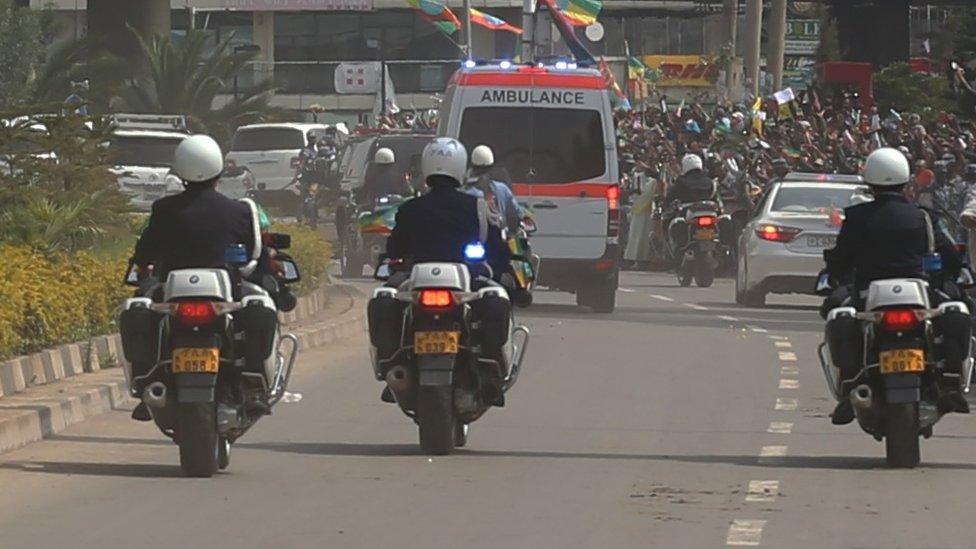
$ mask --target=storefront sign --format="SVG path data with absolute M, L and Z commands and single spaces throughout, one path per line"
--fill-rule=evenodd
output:
M 373 0 L 217 0 L 218 7 L 225 9 L 253 11 L 300 11 L 304 10 L 313 11 L 317 10 L 324 11 L 369 11 L 373 9 Z
M 819 45 L 820 37 L 820 21 L 815 19 L 791 19 L 787 21 L 787 30 L 785 44 L 785 55 L 814 55 Z
M 659 70 L 660 77 L 655 84 L 659 87 L 675 87 L 679 86 L 694 87 L 713 87 L 716 83 L 720 70 L 719 65 L 695 55 L 650 55 L 643 58 L 644 64 L 649 68 Z

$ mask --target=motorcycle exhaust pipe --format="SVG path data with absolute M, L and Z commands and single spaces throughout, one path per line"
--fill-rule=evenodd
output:
M 390 369 L 386 376 L 386 381 L 388 385 L 393 392 L 398 394 L 406 391 L 413 385 L 413 381 L 409 371 L 405 367 L 398 365 Z
M 151 408 L 158 409 L 165 408 L 167 401 L 167 386 L 162 382 L 157 381 L 150 384 L 143 392 L 142 399 L 145 404 Z
M 867 409 L 871 407 L 873 403 L 873 393 L 871 387 L 865 384 L 861 384 L 853 389 L 850 394 L 850 400 L 854 407 L 861 409 Z

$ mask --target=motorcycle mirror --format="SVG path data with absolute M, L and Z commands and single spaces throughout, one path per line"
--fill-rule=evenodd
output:
M 962 268 L 956 280 L 956 284 L 963 289 L 969 289 L 976 286 L 976 279 L 975 281 L 972 271 L 968 268 Z
M 815 290 L 815 294 L 822 296 L 827 296 L 831 294 L 833 289 L 830 281 L 830 277 L 828 273 L 821 273 L 818 279 Z
M 123 281 L 123 285 L 129 286 L 138 287 L 139 285 L 138 269 L 134 263 L 133 259 L 130 259 L 128 265 Z
M 381 281 L 388 281 L 391 275 L 390 267 L 389 263 L 383 262 L 378 265 L 374 274 L 374 279 Z
M 521 222 L 523 228 L 527 234 L 533 234 L 538 230 L 535 222 L 532 218 L 526 217 Z
M 282 282 L 289 284 L 301 281 L 301 276 L 297 264 L 292 259 L 288 258 L 289 259 L 279 259 L 278 261 L 282 268 L 281 277 Z
M 291 248 L 291 238 L 289 234 L 279 233 L 267 233 L 265 239 L 265 245 L 273 248 L 277 250 L 283 250 Z

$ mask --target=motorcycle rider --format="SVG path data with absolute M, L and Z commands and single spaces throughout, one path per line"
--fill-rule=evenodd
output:
M 664 227 L 668 227 L 668 231 L 675 250 L 679 250 L 687 244 L 688 236 L 683 227 L 678 227 L 672 230 L 672 221 L 683 212 L 680 205 L 701 201 L 717 201 L 717 184 L 704 172 L 702 159 L 698 154 L 688 153 L 683 156 L 681 163 L 682 174 L 676 179 L 666 195 L 665 203 L 672 206 L 670 210 L 663 218 Z M 679 262 L 681 258 L 676 258 Z
M 407 196 L 412 194 L 404 176 L 397 168 L 395 154 L 393 150 L 385 146 L 376 150 L 373 161 L 368 167 L 365 174 L 363 191 L 365 199 L 370 203 L 383 196 L 390 195 L 396 195 Z
M 935 241 L 935 252 L 941 256 L 943 273 L 954 275 L 962 265 L 956 250 L 941 231 L 932 230 L 932 221 L 924 211 L 910 202 L 903 194 L 910 179 L 910 169 L 906 157 L 895 148 L 880 148 L 869 154 L 862 174 L 875 200 L 846 208 L 845 217 L 834 248 L 823 251 L 828 273 L 833 280 L 850 280 L 853 274 L 853 285 L 849 299 L 859 306 L 863 295 L 872 281 L 891 278 L 927 278 L 922 259 L 928 255 L 930 237 Z M 858 320 L 851 318 L 838 318 L 827 323 L 826 335 L 834 362 L 841 370 L 841 379 L 853 379 L 862 367 L 863 336 Z M 949 313 L 933 320 L 935 332 L 943 338 L 942 346 L 948 371 L 959 371 L 968 354 L 972 320 L 968 315 Z M 855 417 L 850 399 L 842 399 L 832 414 L 832 423 L 839 425 L 850 423 Z M 960 393 L 947 393 L 940 401 L 940 409 L 968 413 L 968 406 Z M 828 298 L 825 310 L 841 304 L 847 298 L 843 289 Z M 933 287 L 932 301 L 946 300 Z
M 461 192 L 474 196 L 485 198 L 491 211 L 497 214 L 502 227 L 506 228 L 510 234 L 515 233 L 524 214 L 513 193 L 505 183 L 494 179 L 494 157 L 492 149 L 486 145 L 478 145 L 473 150 L 471 156 L 471 171 Z
M 501 281 L 510 268 L 511 256 L 498 228 L 487 223 L 485 201 L 459 191 L 467 171 L 467 152 L 460 142 L 451 138 L 442 137 L 435 139 L 424 148 L 421 166 L 429 190 L 427 194 L 404 203 L 398 210 L 395 227 L 387 242 L 387 257 L 408 263 L 437 262 L 465 263 L 464 249 L 469 244 L 482 240 L 486 251 L 485 260 L 492 269 L 495 281 Z M 371 339 L 381 360 L 394 356 L 400 345 L 403 303 L 389 297 L 377 297 L 370 301 L 368 311 Z M 501 356 L 503 346 L 508 340 L 512 305 L 507 300 L 490 296 L 472 303 L 473 314 L 480 319 L 484 353 Z M 409 272 L 398 272 L 386 283 L 396 288 L 408 279 Z M 476 277 L 472 282 L 473 288 L 497 282 Z M 501 285 L 511 288 L 511 283 Z M 389 398 L 385 390 L 384 399 Z

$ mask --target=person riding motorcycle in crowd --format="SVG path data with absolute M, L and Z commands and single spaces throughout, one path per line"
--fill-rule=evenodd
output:
M 522 209 L 516 200 L 514 194 L 506 184 L 493 178 L 494 158 L 493 151 L 486 145 L 479 145 L 474 148 L 471 155 L 471 171 L 462 189 L 464 193 L 485 199 L 488 203 L 489 209 L 498 216 L 499 225 L 511 234 L 517 230 L 524 215 Z
M 387 195 L 409 196 L 412 192 L 404 176 L 397 167 L 395 154 L 393 150 L 385 146 L 376 150 L 372 163 L 368 166 L 364 177 L 363 198 L 370 203 L 377 199 Z
M 702 201 L 718 201 L 717 193 L 718 188 L 715 182 L 704 172 L 702 159 L 698 154 L 688 153 L 682 159 L 682 174 L 676 178 L 666 195 L 665 204 L 672 207 L 663 215 L 663 225 L 669 233 L 672 241 L 678 250 L 687 243 L 687 234 L 682 231 L 675 231 L 675 235 L 670 232 L 671 222 L 683 211 L 677 206 Z M 722 227 L 718 228 L 722 234 Z
M 925 271 L 924 260 L 929 254 L 929 242 L 934 240 L 934 251 L 941 256 L 942 268 L 940 278 L 954 277 L 963 264 L 955 248 L 942 230 L 934 230 L 933 221 L 923 209 L 912 204 L 903 193 L 910 179 L 910 169 L 906 157 L 895 148 L 879 148 L 867 157 L 862 175 L 875 200 L 845 208 L 845 217 L 834 248 L 825 250 L 826 272 L 834 282 L 853 282 L 852 286 L 838 288 L 825 302 L 822 314 L 850 299 L 855 305 L 862 305 L 864 294 L 872 281 L 893 278 L 929 278 L 932 302 L 946 301 L 948 297 L 941 286 Z M 863 334 L 856 318 L 835 318 L 827 323 L 826 332 L 834 363 L 841 369 L 841 379 L 853 379 L 862 368 Z M 934 329 L 943 339 L 943 349 L 948 371 L 960 371 L 964 360 L 968 358 L 969 341 L 972 321 L 968 315 L 949 313 L 933 320 Z M 855 417 L 850 399 L 842 399 L 832 414 L 832 423 L 839 425 L 850 423 Z M 940 407 L 945 411 L 968 412 L 968 406 L 960 393 L 952 392 L 940 398 Z

